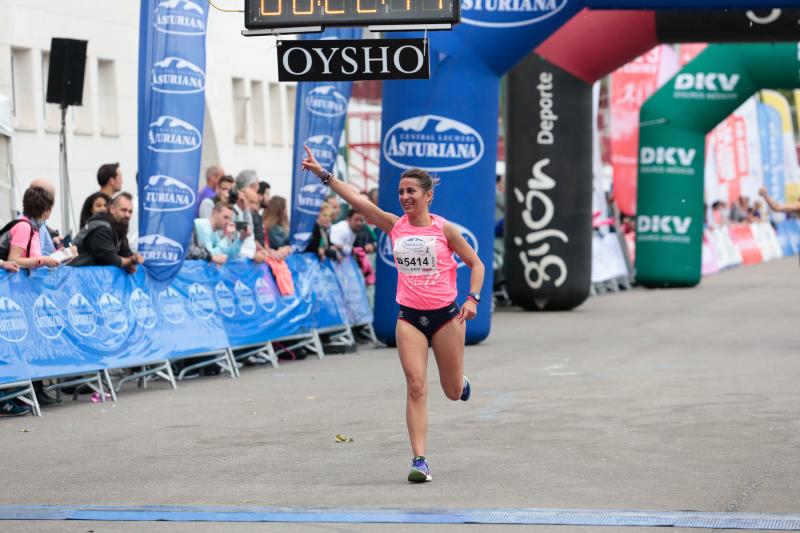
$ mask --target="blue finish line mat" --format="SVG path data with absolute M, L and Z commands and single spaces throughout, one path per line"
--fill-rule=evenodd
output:
M 708 529 L 719 529 L 800 531 L 800 514 L 727 513 L 723 512 L 614 510 L 526 509 L 460 509 L 320 508 L 155 506 L 0 505 L 0 520 L 42 521 L 47 520 L 110 521 L 237 522 L 335 523 L 438 524 L 540 525 L 604 526 L 615 527 L 674 527 Z

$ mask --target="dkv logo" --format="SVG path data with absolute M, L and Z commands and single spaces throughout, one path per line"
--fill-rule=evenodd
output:
M 33 308 L 33 318 L 36 328 L 43 337 L 53 340 L 59 337 L 65 328 L 66 324 L 59 309 L 53 301 L 47 296 L 42 293 L 35 301 Z
M 23 310 L 15 301 L 3 296 L 0 300 L 0 338 L 4 339 L 11 342 L 21 342 L 26 338 L 28 331 L 28 323 Z
M 329 117 L 338 117 L 342 116 L 347 112 L 348 100 L 338 91 L 334 85 L 324 85 L 313 89 L 308 93 L 305 99 L 306 108 L 311 114 Z
M 189 123 L 173 116 L 166 115 L 162 115 L 154 122 L 149 125 L 148 132 L 148 142 L 147 147 L 149 150 L 161 153 L 180 153 L 193 151 L 199 149 L 202 144 L 202 136 L 198 129 Z
M 200 3 L 190 0 L 165 0 L 157 4 L 155 11 L 155 27 L 158 31 L 169 34 L 203 36 L 206 32 L 206 18 L 205 11 Z
M 178 264 L 183 259 L 184 253 L 184 249 L 182 245 L 162 235 L 157 234 L 145 235 L 139 239 L 139 251 L 142 255 L 146 263 L 150 266 L 168 266 Z
M 508 28 L 525 26 L 541 22 L 557 14 L 567 6 L 570 0 L 461 0 L 462 16 L 462 21 L 469 25 L 492 28 Z
M 637 217 L 637 240 L 641 242 L 650 241 L 654 241 L 684 243 L 688 243 L 692 240 L 688 234 L 692 224 L 692 217 L 667 216 L 663 215 L 641 215 Z
M 640 151 L 640 157 L 639 162 L 642 173 L 657 174 L 681 174 L 692 175 L 696 172 L 693 166 L 697 153 L 697 149 L 689 149 L 681 147 L 653 147 L 643 146 Z
M 397 123 L 388 130 L 383 145 L 383 152 L 387 160 L 396 167 L 406 169 L 419 167 L 424 168 L 430 172 L 442 172 L 460 170 L 474 165 L 482 158 L 484 151 L 484 141 L 477 131 L 470 126 L 452 119 L 435 115 L 423 115 L 406 119 Z
M 178 57 L 170 56 L 154 64 L 151 74 L 151 86 L 154 91 L 169 94 L 189 94 L 203 91 L 206 84 L 206 77 L 203 69 L 187 60 Z
M 193 189 L 179 180 L 170 176 L 160 174 L 149 177 L 144 188 L 143 209 L 149 211 L 167 212 L 184 210 L 194 207 L 196 198 Z
M 682 99 L 721 100 L 737 99 L 738 95 L 736 91 L 737 86 L 741 78 L 739 74 L 713 73 L 707 73 L 700 72 L 696 73 L 681 73 L 676 76 L 674 84 L 674 97 Z
M 387 233 L 381 233 L 378 242 L 378 254 L 384 263 L 396 269 L 391 240 Z M 478 241 L 474 234 L 467 228 L 459 224 L 448 221 L 455 226 L 470 246 L 478 253 L 479 247 Z M 426 245 L 425 240 L 412 238 L 404 241 L 404 246 L 408 249 L 420 249 Z M 467 265 L 455 254 L 453 254 L 458 269 Z

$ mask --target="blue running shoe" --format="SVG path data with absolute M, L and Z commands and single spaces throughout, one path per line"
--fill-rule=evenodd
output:
M 412 465 L 411 470 L 408 476 L 408 481 L 412 483 L 421 483 L 433 480 L 427 463 L 424 457 L 415 457 L 412 461 Z
M 461 401 L 468 401 L 470 397 L 471 393 L 471 388 L 470 383 L 467 377 L 465 375 L 464 378 L 464 383 L 462 391 L 462 394 L 460 398 Z

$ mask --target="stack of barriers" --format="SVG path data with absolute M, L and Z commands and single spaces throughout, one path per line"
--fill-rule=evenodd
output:
M 335 343 L 354 343 L 352 327 L 373 323 L 362 274 L 349 256 L 340 263 L 321 262 L 312 254 L 296 254 L 287 259 L 295 285 L 294 294 L 282 296 L 267 265 L 238 260 L 221 267 L 205 262 L 187 261 L 176 278 L 166 285 L 149 278 L 142 268 L 134 276 L 114 267 L 97 267 L 45 269 L 0 276 L 0 401 L 14 398 L 31 406 L 35 414 L 41 415 L 31 384 L 32 380 L 50 380 L 45 390 L 59 393 L 65 388 L 89 387 L 105 402 L 107 390 L 112 401 L 125 383 L 136 382 L 143 388 L 153 379 L 164 379 L 173 387 L 192 370 L 212 365 L 235 379 L 239 374 L 237 361 L 253 355 L 277 368 L 279 351 L 272 344 L 280 340 L 284 350 L 303 348 L 323 359 L 326 353 L 320 336 L 325 334 Z M 177 376 L 173 373 L 173 362 L 188 360 L 196 361 L 183 367 Z

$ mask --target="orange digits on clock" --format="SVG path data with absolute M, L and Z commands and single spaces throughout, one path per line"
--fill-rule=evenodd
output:
M 260 16 L 269 16 L 280 15 L 282 11 L 282 0 L 275 0 L 276 5 L 274 11 L 268 11 L 265 5 L 267 2 L 267 0 L 260 0 Z
M 371 8 L 363 8 L 362 5 L 362 0 L 356 0 L 356 7 L 357 13 L 373 13 L 377 12 L 377 0 L 371 0 L 375 3 L 375 7 Z M 370 0 L 366 0 L 367 2 Z
M 342 5 L 340 9 L 332 9 L 330 5 L 333 2 L 337 0 L 325 0 L 325 14 L 342 14 L 345 12 L 344 7 L 344 0 L 340 0 Z
M 308 15 L 313 13 L 314 7 L 314 0 L 309 0 L 309 5 L 308 10 L 301 11 L 297 9 L 298 0 L 292 0 L 293 14 L 298 15 Z
M 423 10 L 428 11 L 439 11 L 443 10 L 443 0 L 435 0 L 432 2 L 423 0 Z M 435 7 L 427 7 L 432 4 Z

